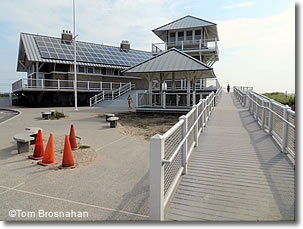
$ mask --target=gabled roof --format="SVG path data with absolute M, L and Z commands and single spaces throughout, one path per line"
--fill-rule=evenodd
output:
M 172 30 L 189 28 L 202 27 L 211 26 L 216 25 L 216 24 L 199 18 L 188 15 L 181 18 L 162 26 L 157 28 L 153 30 L 153 32 L 157 31 L 161 31 Z
M 162 73 L 166 74 L 167 77 L 171 76 L 171 73 L 176 73 L 176 79 L 184 79 L 188 76 L 197 78 L 215 78 L 212 68 L 203 63 L 187 54 L 176 49 L 172 48 L 152 58 L 134 66 L 122 71 L 123 75 L 144 76 L 148 76 L 152 77 L 152 75 Z
M 208 27 L 213 32 L 212 36 L 214 36 L 218 37 L 217 33 L 216 24 L 212 22 L 207 21 L 199 18 L 188 15 L 181 18 L 162 26 L 157 28 L 153 30 L 152 31 L 163 40 L 164 40 L 164 36 L 163 35 L 167 32 L 165 31 L 174 30 L 178 30 L 182 29 L 195 28 Z
M 62 64 L 73 64 L 73 44 L 61 42 L 61 38 L 24 33 L 20 33 L 20 38 L 19 51 L 17 67 L 17 71 L 26 71 L 20 62 L 24 62 L 24 55 L 26 55 L 27 60 L 33 62 L 59 63 Z M 79 41 L 77 41 L 77 64 L 87 66 L 102 67 L 106 67 L 122 69 L 132 66 L 152 57 L 152 54 L 149 52 L 131 49 L 127 52 L 121 51 L 119 47 L 97 44 Z

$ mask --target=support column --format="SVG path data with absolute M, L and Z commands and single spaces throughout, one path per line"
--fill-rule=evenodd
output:
M 174 71 L 172 74 L 172 91 L 174 92 L 176 89 L 175 74 Z
M 151 105 L 152 105 L 152 84 L 153 80 L 151 79 L 149 79 L 148 82 L 149 87 L 148 92 L 148 104 Z
M 186 84 L 187 88 L 187 107 L 190 107 L 190 82 L 191 82 L 188 78 L 187 81 L 187 86 Z
M 196 105 L 196 80 L 193 80 L 193 105 Z

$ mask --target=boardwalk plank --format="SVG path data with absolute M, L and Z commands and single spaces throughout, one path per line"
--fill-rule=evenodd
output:
M 219 104 L 215 109 L 205 130 L 200 136 L 198 146 L 194 149 L 188 164 L 188 173 L 182 177 L 176 192 L 168 207 L 166 216 L 166 220 L 207 221 L 262 221 L 295 220 L 295 214 L 294 206 L 295 200 L 295 167 L 285 154 L 280 152 L 279 145 L 264 131 L 260 127 L 247 110 L 241 107 L 232 94 L 223 93 Z

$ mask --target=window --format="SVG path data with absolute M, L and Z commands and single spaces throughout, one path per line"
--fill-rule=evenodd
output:
M 85 71 L 85 70 L 84 66 L 79 66 L 79 72 L 80 72 L 84 73 Z
M 101 74 L 106 75 L 106 68 L 102 67 L 101 68 Z
M 171 32 L 170 35 L 170 40 L 168 41 L 172 42 L 175 42 L 176 34 L 175 32 Z
M 178 41 L 183 41 L 184 39 L 184 32 L 182 31 L 183 32 L 178 32 Z
M 195 30 L 195 40 L 200 40 L 201 38 L 201 30 Z
M 186 40 L 192 40 L 192 31 L 187 31 L 186 34 Z
M 88 67 L 88 73 L 94 73 L 94 68 L 92 67 Z

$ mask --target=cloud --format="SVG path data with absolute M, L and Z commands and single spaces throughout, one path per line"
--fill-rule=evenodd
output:
M 259 18 L 242 18 L 220 21 L 216 21 L 218 28 L 220 39 L 219 45 L 220 53 L 220 61 L 213 66 L 220 81 L 223 85 L 230 83 L 233 85 L 244 85 L 253 86 L 258 92 L 273 91 L 283 91 L 295 92 L 295 18 L 294 5 L 291 5 L 289 8 L 276 15 Z
M 256 2 L 248 1 L 246 2 L 241 2 L 236 4 L 223 6 L 223 8 L 228 9 L 233 9 L 237 8 L 250 7 L 254 5 L 255 3 Z

